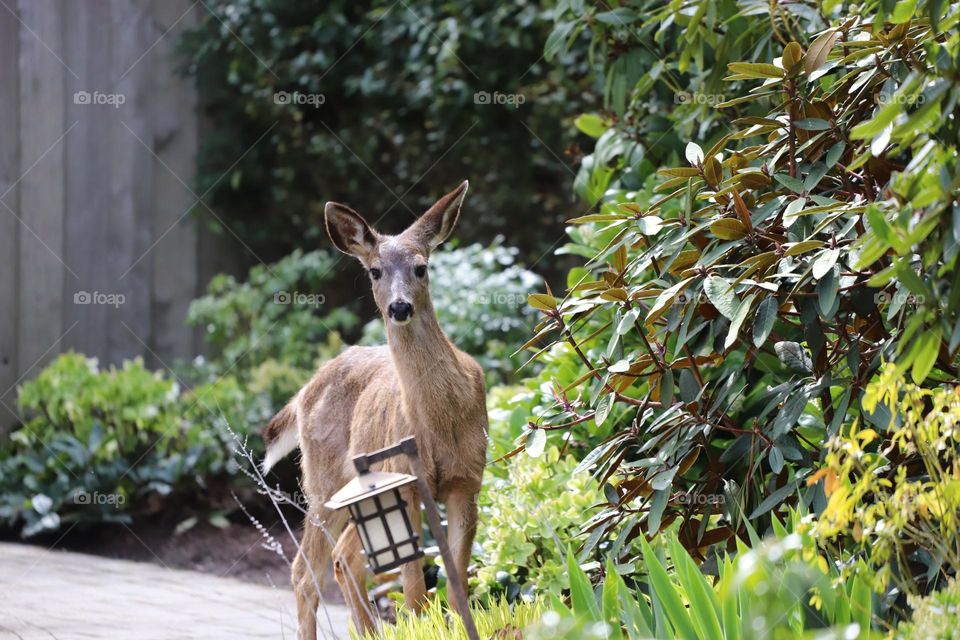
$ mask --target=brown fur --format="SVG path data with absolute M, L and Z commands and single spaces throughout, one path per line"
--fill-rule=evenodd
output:
M 274 458 L 284 434 L 296 427 L 302 454 L 303 484 L 310 501 L 302 548 L 294 563 L 292 581 L 296 593 L 300 639 L 315 639 L 315 615 L 319 600 L 317 588 L 329 556 L 334 559 L 334 575 L 351 609 L 357 630 L 371 630 L 374 624 L 365 590 L 366 571 L 358 536 L 343 514 L 329 512 L 322 503 L 357 474 L 350 459 L 355 455 L 388 446 L 409 435 L 416 436 L 431 492 L 447 506 L 449 540 L 461 575 L 465 577 L 477 521 L 476 497 L 480 488 L 486 456 L 487 422 L 483 373 L 477 362 L 454 346 L 438 325 L 429 295 L 427 278 L 415 276 L 416 267 L 426 263 L 431 250 L 448 236 L 456 220 L 467 187 L 466 183 L 440 200 L 400 237 L 379 236 L 354 212 L 341 205 L 327 204 L 326 217 L 328 231 L 336 247 L 359 258 L 368 269 L 380 269 L 380 279 L 371 278 L 374 296 L 387 325 L 388 346 L 351 348 L 322 366 L 294 398 L 271 422 L 264 435 Z M 401 568 L 406 606 L 417 611 L 425 593 L 421 562 L 412 562 Z M 391 321 L 388 306 L 399 299 L 412 305 L 414 315 L 405 323 Z M 377 465 L 383 470 L 410 472 L 405 458 L 401 456 Z M 416 527 L 420 523 L 419 497 L 410 492 L 407 498 Z

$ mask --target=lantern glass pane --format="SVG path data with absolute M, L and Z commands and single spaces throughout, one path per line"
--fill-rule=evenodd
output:
M 407 505 L 403 500 L 398 489 L 375 495 L 352 506 L 351 511 L 360 533 L 361 541 L 371 569 L 377 573 L 419 558 L 423 555 L 418 545 L 418 533 L 412 530 L 412 524 L 407 512 Z

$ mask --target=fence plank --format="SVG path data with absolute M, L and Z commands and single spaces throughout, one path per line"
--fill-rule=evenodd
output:
M 87 3 L 67 2 L 65 16 L 70 28 L 65 31 L 66 60 L 78 77 L 66 73 L 66 112 L 69 121 L 78 123 L 66 142 L 66 164 L 65 183 L 67 208 L 65 242 L 65 260 L 79 277 L 64 301 L 65 326 L 76 325 L 65 341 L 67 346 L 83 353 L 104 358 L 107 354 L 107 334 L 111 310 L 107 305 L 93 304 L 93 294 L 115 293 L 106 258 L 111 240 L 110 213 L 112 205 L 109 177 L 112 167 L 108 138 L 110 123 L 119 117 L 113 107 L 94 104 L 96 94 L 113 92 L 110 82 L 110 36 L 109 5 L 103 2 Z
M 111 313 L 108 329 L 107 358 L 113 362 L 141 355 L 149 357 L 147 347 L 151 340 L 150 306 L 151 302 L 151 262 L 140 259 L 151 245 L 150 207 L 152 199 L 152 172 L 155 162 L 151 146 L 150 102 L 153 98 L 149 90 L 149 83 L 152 76 L 151 57 L 142 55 L 152 42 L 149 21 L 149 3 L 145 0 L 110 0 L 111 58 L 110 64 L 112 84 L 125 101 L 111 121 L 109 130 L 111 206 L 110 229 L 112 240 L 109 245 L 107 259 L 111 279 L 116 292 L 124 296 L 124 303 Z
M 15 421 L 15 385 L 18 377 L 17 340 L 17 307 L 13 302 L 18 298 L 18 244 L 20 225 L 15 216 L 0 204 L 0 255 L 3 262 L 0 271 L 0 437 Z M 0 8 L 0 109 L 0 200 L 16 212 L 19 207 L 17 181 L 20 175 L 19 160 L 19 22 L 12 12 Z
M 199 244 L 196 216 L 189 210 L 195 201 L 192 194 L 181 184 L 181 180 L 194 187 L 198 133 L 198 120 L 193 82 L 177 73 L 176 42 L 182 32 L 196 24 L 200 7 L 190 0 L 154 2 L 153 14 L 157 36 L 167 33 L 150 55 L 154 58 L 153 113 L 153 135 L 159 160 L 154 165 L 154 238 L 157 243 L 150 256 L 153 265 L 153 348 L 161 357 L 190 358 L 195 355 L 198 347 L 196 333 L 185 329 L 184 324 L 192 293 L 198 292 Z
M 65 119 L 64 75 L 69 72 L 62 61 L 62 18 L 65 3 L 61 0 L 20 0 L 18 4 L 20 17 L 31 29 L 20 29 L 20 128 L 21 164 L 25 173 L 20 183 L 19 215 L 23 222 L 20 232 L 18 312 L 18 360 L 21 374 L 28 375 L 50 360 L 56 352 L 65 330 L 62 312 L 66 277 L 73 278 L 63 262 L 64 174 L 64 158 L 63 139 L 69 135 L 70 124 Z

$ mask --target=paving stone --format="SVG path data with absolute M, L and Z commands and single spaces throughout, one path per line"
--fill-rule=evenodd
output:
M 228 639 L 232 640 L 277 638 L 294 639 L 296 635 L 295 603 L 289 588 L 272 588 L 196 572 L 165 568 L 157 565 L 104 558 L 19 544 L 0 543 L 0 639 L 17 638 L 24 640 L 98 640 L 118 638 L 143 640 Z M 348 637 L 349 612 L 342 606 L 328 605 L 332 630 L 321 610 L 318 638 L 339 639 Z

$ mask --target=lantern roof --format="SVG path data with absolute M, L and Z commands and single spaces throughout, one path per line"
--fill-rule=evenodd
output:
M 406 474 L 382 471 L 370 471 L 359 475 L 352 480 L 331 497 L 324 505 L 328 508 L 336 510 L 385 492 L 405 486 L 416 481 L 417 477 Z

